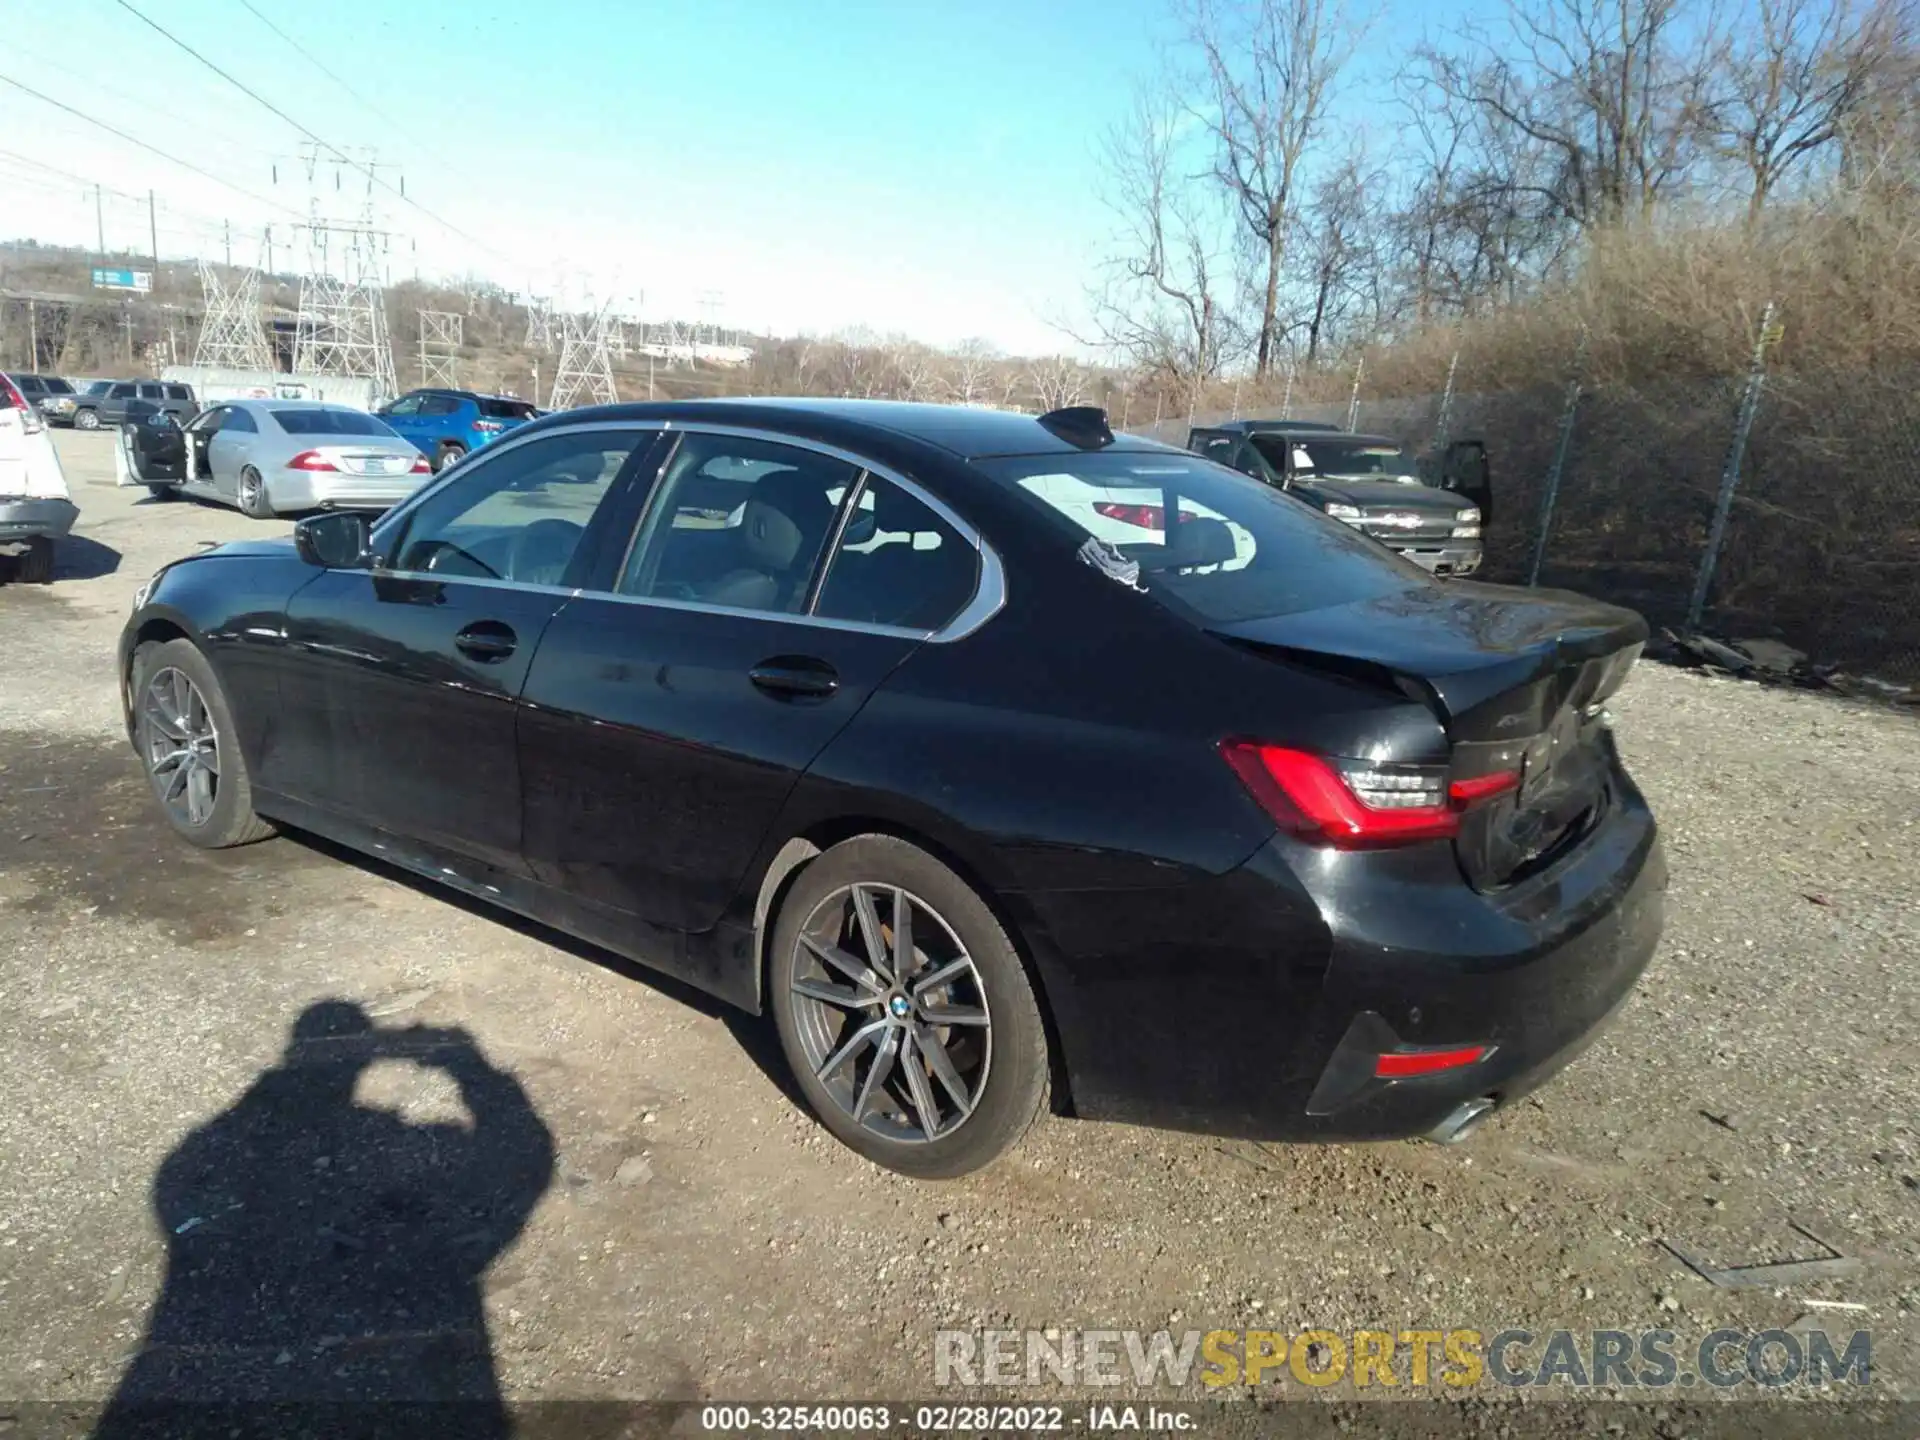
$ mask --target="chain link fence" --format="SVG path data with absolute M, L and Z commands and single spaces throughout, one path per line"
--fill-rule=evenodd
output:
M 1920 684 L 1920 372 L 1767 376 L 1757 398 L 1717 552 L 1708 543 L 1750 376 L 1638 386 L 1588 384 L 1579 388 L 1553 505 L 1545 504 L 1569 402 L 1569 376 L 1547 377 L 1534 389 L 1474 394 L 1463 361 L 1447 416 L 1446 438 L 1484 440 L 1492 465 L 1493 505 L 1483 579 L 1526 584 L 1539 549 L 1539 585 L 1572 589 L 1638 609 L 1655 627 L 1691 628 L 1690 605 L 1706 565 L 1708 582 L 1696 628 L 1738 640 L 1766 638 L 1805 653 L 1811 663 L 1895 682 Z M 1355 429 L 1389 436 L 1421 454 L 1432 452 L 1440 428 L 1442 392 L 1360 400 Z M 1208 408 L 1131 429 L 1182 446 L 1189 426 L 1235 418 L 1226 409 Z M 1289 417 L 1346 425 L 1349 404 L 1344 398 L 1291 403 Z M 1238 419 L 1269 411 L 1246 406 Z

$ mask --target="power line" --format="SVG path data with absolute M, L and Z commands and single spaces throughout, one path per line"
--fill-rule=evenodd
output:
M 165 151 L 6 75 L 0 75 L 0 81 L 111 134 L 124 141 L 258 203 L 300 219 L 299 212 L 261 196 Z
M 331 154 L 340 162 L 366 175 L 370 182 L 387 190 L 452 234 L 504 261 L 509 258 L 407 196 L 404 191 L 381 179 L 373 169 L 354 161 L 336 146 L 330 143 L 136 8 L 127 0 L 115 0 L 123 9 L 168 41 Z

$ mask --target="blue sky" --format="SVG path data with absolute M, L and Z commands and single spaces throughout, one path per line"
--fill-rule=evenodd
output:
M 391 258 L 395 275 L 474 273 L 513 288 L 608 299 L 648 316 L 693 315 L 716 293 L 723 320 L 754 331 L 823 332 L 857 324 L 943 343 L 978 334 L 1017 352 L 1069 346 L 1052 321 L 1072 317 L 1112 223 L 1098 203 L 1095 143 L 1173 37 L 1166 0 L 977 0 L 968 6 L 845 0 L 697 0 L 684 4 L 562 0 L 546 5 L 436 0 L 252 0 L 253 5 L 385 115 L 375 113 L 303 59 L 237 0 L 131 0 L 135 5 L 335 146 L 399 166 L 408 196 L 441 222 L 378 191 L 381 221 L 402 233 Z M 0 72 L 199 165 L 247 195 L 165 162 L 2 84 L 0 100 L 0 236 L 93 244 L 95 202 L 74 176 L 104 184 L 108 247 L 147 248 L 146 189 L 158 193 L 163 255 L 222 254 L 222 221 L 234 225 L 236 260 L 254 260 L 270 223 L 281 269 L 309 195 L 300 134 L 105 0 L 60 0 L 60 24 L 28 23 L 26 0 L 0 0 Z M 1401 45 L 1433 7 L 1395 0 L 1378 33 Z M 340 209 L 365 191 L 365 179 L 345 172 Z

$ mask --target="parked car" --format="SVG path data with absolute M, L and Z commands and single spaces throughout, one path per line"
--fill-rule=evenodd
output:
M 436 472 L 477 449 L 539 416 L 534 405 L 518 398 L 446 389 L 417 389 L 401 396 L 375 412 L 427 456 Z
M 235 400 L 211 407 L 184 425 L 184 474 L 168 469 L 174 458 L 159 459 L 159 451 L 137 457 L 133 478 L 162 499 L 182 493 L 234 505 L 254 519 L 269 519 L 281 513 L 338 508 L 383 510 L 412 494 L 430 473 L 426 459 L 378 418 L 358 409 L 313 400 Z
M 139 591 L 118 650 L 125 724 L 168 822 L 194 845 L 231 847 L 295 825 L 651 964 L 750 1011 L 770 1010 L 799 1087 L 828 1130 L 874 1161 L 920 1177 L 963 1174 L 1014 1145 L 1056 1086 L 1075 1111 L 1272 1140 L 1456 1137 L 1554 1074 L 1632 991 L 1660 932 L 1665 868 L 1652 814 L 1624 768 L 1604 711 L 1648 636 L 1637 614 L 1565 593 L 1442 581 L 1309 506 L 1199 456 L 1112 432 L 1100 411 L 1016 413 L 868 401 L 626 403 L 536 421 L 449 471 L 377 521 L 356 512 L 309 517 L 288 538 L 235 543 L 175 561 Z M 1124 546 L 1104 542 L 1056 500 L 1062 476 L 1183 517 Z
M 1424 483 L 1413 455 L 1391 437 L 1349 433 L 1309 421 L 1243 421 L 1191 429 L 1187 448 L 1255 476 L 1371 536 L 1436 575 L 1470 576 L 1481 567 L 1484 531 L 1492 509 L 1484 444 L 1476 439 L 1453 442 L 1440 461 L 1437 487 Z
M 174 382 L 97 380 L 75 395 L 71 423 L 75 429 L 90 430 L 126 423 L 128 403 L 135 400 L 149 401 L 184 424 L 201 411 L 191 385 Z
M 0 374 L 0 579 L 47 584 L 53 577 L 55 541 L 69 533 L 77 515 L 57 451 L 53 446 L 45 421 L 10 377 Z
M 8 377 L 26 401 L 37 409 L 49 424 L 69 423 L 73 407 L 74 387 L 65 379 L 59 376 L 9 372 Z

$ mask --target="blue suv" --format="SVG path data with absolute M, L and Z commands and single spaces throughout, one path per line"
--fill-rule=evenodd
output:
M 427 456 L 435 472 L 535 417 L 539 412 L 533 404 L 522 399 L 457 390 L 423 388 L 407 392 L 376 412 L 394 430 Z

